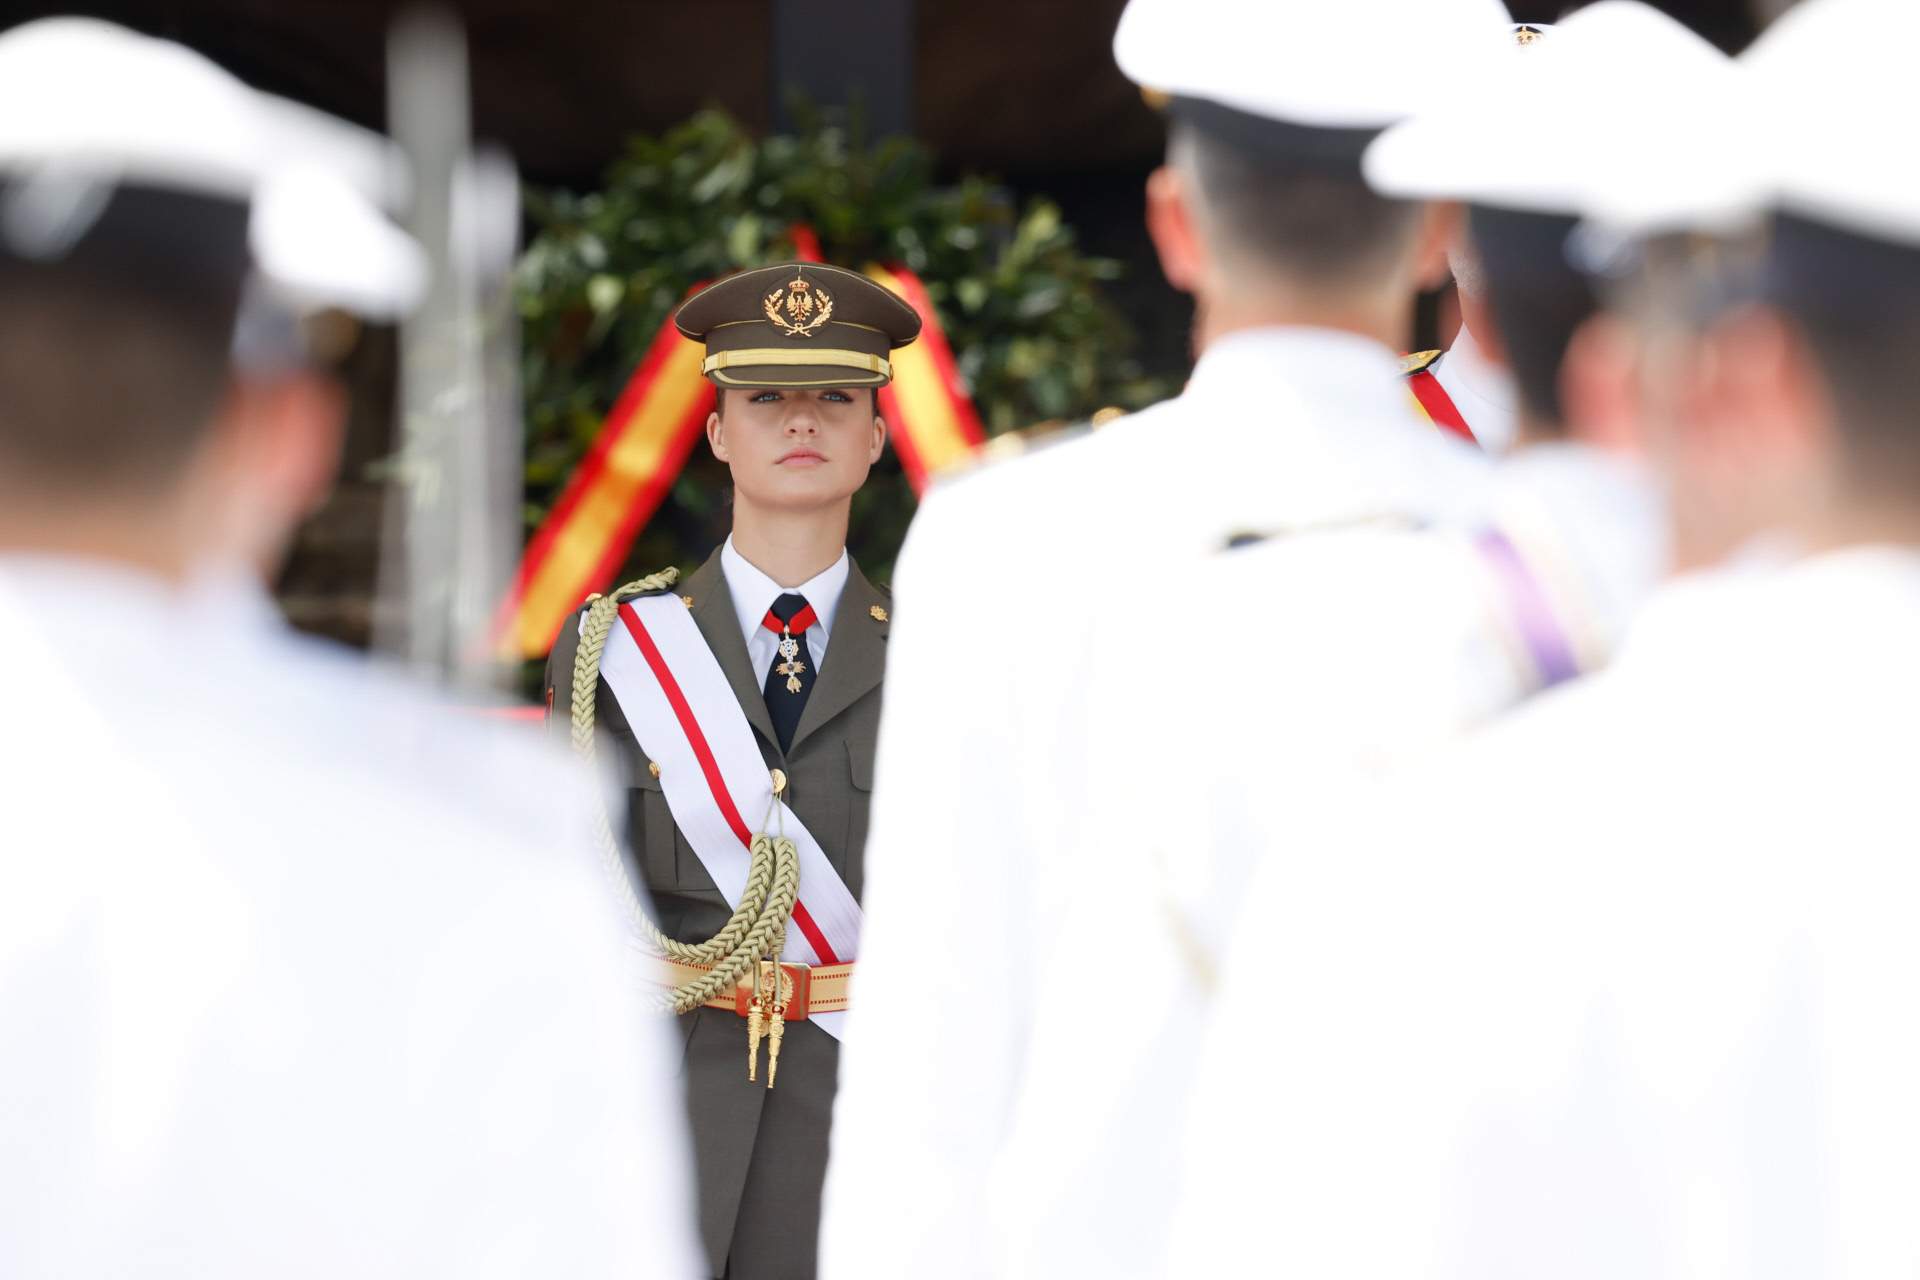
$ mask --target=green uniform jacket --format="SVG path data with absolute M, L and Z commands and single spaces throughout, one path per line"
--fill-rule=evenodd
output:
M 837 1070 L 838 1042 L 808 1021 L 787 1025 L 776 1089 L 765 1088 L 764 1045 L 758 1083 L 748 1082 L 746 1023 L 731 1012 L 702 1008 L 678 1019 L 685 1040 L 684 1081 L 697 1168 L 700 1229 L 716 1275 L 741 1280 L 814 1276 L 818 1223 Z M 855 896 L 860 896 L 888 625 L 884 614 L 891 600 L 853 565 L 830 627 L 830 644 L 787 755 L 780 752 L 717 553 L 675 590 L 692 600 L 692 616 L 732 686 L 770 768 L 781 767 L 790 778 L 786 800 L 830 858 Z M 678 940 L 701 942 L 724 926 L 731 909 L 673 823 L 666 798 L 604 680 L 597 694 L 597 738 L 603 757 L 614 747 L 627 789 L 627 835 L 662 930 Z M 548 661 L 555 731 L 566 734 L 579 615 L 564 625 Z

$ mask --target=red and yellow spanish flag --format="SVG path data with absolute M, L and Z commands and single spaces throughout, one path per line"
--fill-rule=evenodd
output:
M 563 620 L 589 593 L 606 588 L 639 530 L 658 507 L 700 435 L 713 404 L 712 386 L 701 375 L 704 346 L 682 336 L 669 320 L 660 331 L 556 503 L 527 546 L 509 593 L 496 615 L 495 636 L 503 656 L 536 657 L 546 654 Z
M 904 298 L 919 314 L 923 325 L 917 341 L 890 353 L 893 381 L 879 392 L 882 413 L 891 428 L 891 438 L 915 494 L 922 493 L 931 476 L 964 459 L 986 438 L 981 422 L 959 375 L 953 354 L 923 283 L 905 268 L 874 265 L 865 270 L 870 278 Z
M 511 589 L 495 615 L 494 641 L 504 658 L 543 657 L 564 619 L 589 593 L 608 590 L 635 536 L 657 509 L 700 436 L 713 402 L 712 387 L 700 373 L 705 347 L 680 335 L 669 317 L 620 396 L 592 446 L 526 548 Z M 910 484 L 917 495 L 937 472 L 963 459 L 985 438 L 981 422 L 960 380 L 951 348 L 922 282 L 905 268 L 875 266 L 866 274 L 905 298 L 920 313 L 923 327 L 917 342 L 892 352 L 893 382 L 879 392 L 881 409 Z M 795 237 L 803 258 L 818 258 L 817 249 Z

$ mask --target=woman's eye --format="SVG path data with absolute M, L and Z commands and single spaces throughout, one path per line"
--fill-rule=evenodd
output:
M 844 393 L 836 391 L 831 391 L 823 394 L 823 399 L 836 402 L 845 403 L 851 402 L 851 397 Z
M 752 396 L 751 403 L 764 403 L 777 402 L 781 398 L 779 393 L 771 391 L 764 391 Z

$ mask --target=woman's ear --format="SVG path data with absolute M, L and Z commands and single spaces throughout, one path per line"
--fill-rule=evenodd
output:
M 723 464 L 731 461 L 726 444 L 723 417 L 716 411 L 709 414 L 705 427 L 706 437 L 713 455 Z
M 883 454 L 888 439 L 889 429 L 886 420 L 876 412 L 873 421 L 873 429 L 869 457 L 869 464 L 877 463 Z

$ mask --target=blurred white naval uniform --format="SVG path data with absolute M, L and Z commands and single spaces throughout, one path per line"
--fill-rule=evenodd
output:
M 1091 683 L 1103 692 L 1089 710 L 1095 781 L 1080 833 L 1099 874 L 1087 876 L 1053 918 L 1051 943 L 1065 956 L 1124 953 L 1123 975 L 1108 980 L 1123 995 L 1112 1036 L 1124 1036 L 1124 1053 L 1070 1020 L 1036 1022 L 1028 1052 L 1029 1089 L 1052 1100 L 1030 1142 L 1120 1159 L 1150 1115 L 1170 1153 L 1164 1176 L 1170 1189 L 1200 1042 L 1215 1019 L 1264 1021 L 1257 974 L 1230 967 L 1225 951 L 1237 923 L 1266 921 L 1267 899 L 1249 892 L 1249 879 L 1268 858 L 1285 858 L 1300 834 L 1298 815 L 1351 772 L 1379 773 L 1407 764 L 1545 689 L 1602 666 L 1665 563 L 1658 505 L 1638 470 L 1572 443 L 1524 444 L 1501 464 L 1481 523 L 1274 533 L 1268 540 L 1205 558 L 1180 586 L 1199 607 L 1168 617 L 1155 648 L 1181 678 L 1130 690 L 1114 653 L 1095 653 Z M 1125 762 L 1145 742 L 1153 753 L 1152 786 L 1134 786 Z M 1119 1058 L 1128 1069 L 1108 1074 L 1101 1065 Z
M 1195 1048 L 1217 1022 L 1267 1024 L 1259 989 L 1267 975 L 1225 955 L 1237 925 L 1258 930 L 1269 904 L 1248 888 L 1256 869 L 1295 857 L 1300 817 L 1353 772 L 1380 773 L 1418 759 L 1539 692 L 1601 667 L 1668 561 L 1658 495 L 1637 466 L 1570 437 L 1558 400 L 1540 396 L 1537 377 L 1516 416 L 1517 443 L 1495 466 L 1485 502 L 1466 519 L 1320 529 L 1277 523 L 1199 563 L 1181 586 L 1200 607 L 1168 610 L 1155 638 L 1160 660 L 1180 677 L 1130 690 L 1110 649 L 1093 657 L 1095 777 L 1119 779 L 1139 741 L 1155 744 L 1154 787 L 1131 793 L 1116 784 L 1089 804 L 1083 832 L 1103 869 L 1058 921 L 1058 946 L 1069 955 L 1099 950 L 1121 920 L 1146 923 L 1127 933 L 1126 1019 L 1130 1072 L 1080 1081 L 1087 1055 L 1069 1028 L 1043 1027 L 1032 1059 L 1056 1078 L 1042 1142 L 1107 1150 L 1150 1109 L 1177 1151 L 1190 1100 L 1199 1106 Z M 1500 162 L 1551 188 L 1567 165 L 1597 162 L 1580 145 L 1541 157 L 1506 124 L 1489 128 L 1442 103 L 1388 129 L 1369 151 L 1369 176 L 1388 193 L 1416 198 L 1475 199 L 1474 164 Z M 1477 221 L 1472 245 L 1491 312 L 1538 331 L 1523 347 L 1551 379 L 1575 330 L 1593 311 L 1592 291 L 1560 259 L 1556 220 L 1538 244 L 1490 244 Z M 1374 152 L 1419 129 L 1432 185 L 1410 189 L 1371 163 Z M 1554 100 L 1509 83 L 1522 69 L 1506 65 L 1488 77 L 1503 101 L 1550 113 Z
M 93 546 L 53 503 L 9 512 L 0 553 L 0 666 L 18 677 L 0 731 L 0 774 L 9 781 L 0 885 L 0 1275 L 37 1276 L 701 1275 L 693 1246 L 684 1135 L 661 1087 L 671 1070 L 663 1026 L 645 1020 L 631 937 L 585 826 L 595 800 L 574 770 L 510 731 L 477 723 L 284 628 L 249 567 L 223 563 L 225 525 L 154 528 L 147 561 L 111 537 Z M 193 248 L 282 310 L 335 306 L 390 316 L 419 284 L 418 250 L 323 157 L 360 156 L 359 176 L 380 173 L 384 150 L 370 134 L 253 92 L 191 51 L 99 22 L 61 18 L 0 34 L 0 248 L 11 282 L 99 253 L 157 310 L 193 293 L 175 252 Z M 219 208 L 219 220 L 180 221 L 166 240 L 121 212 L 122 196 L 177 214 Z M 191 573 L 172 573 L 170 536 L 193 548 Z M 103 380 L 123 353 L 97 353 Z M 152 491 L 177 497 L 157 466 Z
M 1308 812 L 1247 885 L 1248 912 L 1230 944 L 1221 1003 L 1259 1015 L 1215 1020 L 1200 1060 L 1175 1240 L 1182 1274 L 1231 1274 L 1246 1267 L 1417 1276 L 1846 1276 L 1911 1274 L 1920 1263 L 1913 1205 L 1920 1196 L 1920 1038 L 1908 1017 L 1920 955 L 1910 920 L 1916 878 L 1910 805 L 1912 725 L 1920 718 L 1920 550 L 1871 541 L 1814 551 L 1776 534 L 1720 567 L 1668 583 L 1642 608 L 1610 669 L 1539 701 L 1458 749 L 1384 783 L 1338 788 Z M 1736 126 L 1768 140 L 1766 182 L 1777 205 L 1858 242 L 1873 263 L 1904 251 L 1907 323 L 1920 287 L 1920 204 L 1909 181 L 1856 162 L 1903 148 L 1903 57 L 1920 35 L 1920 13 L 1876 0 L 1810 0 L 1743 56 L 1751 84 L 1714 83 L 1702 102 L 1753 104 Z M 1609 2 L 1568 21 L 1612 21 Z M 1836 167 L 1833 139 L 1860 146 Z M 1260 1215 L 1260 1240 L 1243 1235 L 1247 1213 Z
M 661 1027 L 644 1016 L 634 951 L 583 824 L 554 824 L 554 813 L 588 814 L 591 799 L 569 767 L 534 745 L 369 675 L 357 660 L 288 633 L 257 588 L 217 579 L 179 593 L 140 574 L 94 563 L 0 555 L 0 657 L 37 695 L 10 711 L 0 750 L 9 760 L 8 855 L 0 869 L 0 1024 L 8 1028 L 0 1113 L 0 1270 L 9 1276 L 696 1275 L 686 1150 L 677 1116 L 644 1081 L 671 1077 Z
M 1127 749 L 1140 740 L 1160 745 L 1153 789 L 1134 796 L 1116 790 L 1090 807 L 1086 831 L 1104 870 L 1058 924 L 1062 951 L 1084 954 L 1125 919 L 1152 923 L 1128 935 L 1127 1022 L 1132 1070 L 1124 1081 L 1093 1080 L 1066 1092 L 1078 1068 L 1073 1038 L 1050 1028 L 1053 1045 L 1032 1055 L 1059 1076 L 1044 1141 L 1100 1147 L 1151 1107 L 1177 1136 L 1188 1104 L 1205 1107 L 1195 1048 L 1218 1022 L 1273 1040 L 1271 1052 L 1317 1052 L 1269 1026 L 1260 990 L 1271 974 L 1226 947 L 1239 927 L 1258 933 L 1269 923 L 1268 893 L 1249 889 L 1255 871 L 1314 855 L 1299 820 L 1352 773 L 1379 774 L 1419 759 L 1540 692 L 1604 666 L 1636 609 L 1667 570 L 1666 530 L 1657 491 L 1637 466 L 1570 437 L 1564 408 L 1538 388 L 1553 382 L 1569 341 L 1594 310 L 1592 290 L 1560 259 L 1568 216 L 1473 224 L 1490 313 L 1534 331 L 1514 347 L 1545 368 L 1529 368 L 1517 447 L 1497 464 L 1486 505 L 1465 523 L 1323 531 L 1275 526 L 1258 542 L 1208 558 L 1181 584 L 1204 608 L 1171 611 L 1155 647 L 1180 678 L 1127 692 L 1108 652 L 1095 656 L 1092 739 L 1104 753 L 1095 775 L 1121 777 Z M 1457 104 L 1442 104 L 1389 128 L 1368 152 L 1373 183 L 1396 196 L 1474 201 L 1531 182 L 1549 209 L 1567 200 L 1570 165 L 1606 174 L 1609 154 L 1556 114 L 1561 92 L 1585 93 L 1582 61 L 1609 78 L 1618 72 L 1618 49 L 1587 38 L 1590 19 L 1538 65 L 1504 67 L 1488 78 L 1489 100 L 1526 102 L 1569 146 L 1547 155 L 1507 120 L 1480 121 Z M 1400 167 L 1372 162 L 1411 134 L 1427 185 L 1410 184 Z M 1660 34 L 1682 44 L 1681 59 L 1725 59 L 1675 26 Z M 1665 67 L 1658 39 L 1626 41 L 1636 63 Z M 1500 231 L 1527 235 L 1526 243 L 1495 243 Z M 1422 841 L 1440 845 L 1452 833 L 1430 832 Z
M 1909 917 L 1916 885 L 1910 815 L 1911 727 L 1920 717 L 1920 558 L 1910 550 L 1867 548 L 1678 581 L 1646 606 L 1613 667 L 1521 712 L 1460 751 L 1391 784 L 1339 790 L 1291 824 L 1299 855 L 1264 862 L 1244 892 L 1251 907 L 1229 950 L 1218 1017 L 1200 1055 L 1174 1246 L 1179 1275 L 1233 1274 L 1246 1265 L 1437 1277 L 1909 1274 L 1920 1260 L 1911 1207 L 1920 1193 L 1919 1040 L 1905 1020 L 1920 959 Z M 1262 1224 L 1257 1247 L 1241 1234 L 1251 1212 Z
M 1080 838 L 1091 787 L 1128 793 L 1157 785 L 1152 751 L 1121 779 L 1087 777 L 1091 666 L 1103 649 L 1133 659 L 1125 678 L 1138 686 L 1165 678 L 1157 646 L 1167 610 L 1207 608 L 1184 587 L 1194 563 L 1239 530 L 1282 520 L 1320 526 L 1443 515 L 1479 504 L 1487 463 L 1478 451 L 1422 422 L 1408 401 L 1393 350 L 1359 334 L 1306 326 L 1243 329 L 1210 343 L 1181 396 L 1069 442 L 944 483 L 924 501 L 896 569 L 897 612 L 877 770 L 860 993 L 850 1014 L 822 1238 L 822 1273 L 831 1276 L 1143 1275 L 1158 1266 L 1166 1211 L 1162 1132 L 1144 1115 L 1125 1154 L 1039 1142 L 1046 1116 L 1065 1101 L 1034 1067 L 1042 1026 L 1081 1028 L 1085 1082 L 1128 1073 L 1131 920 L 1095 955 L 1061 953 L 1055 924 L 1100 873 Z M 1494 57 L 1505 25 L 1497 6 L 1372 3 L 1334 13 L 1285 3 L 1260 11 L 1275 39 L 1246 38 L 1237 68 L 1205 41 L 1232 11 L 1135 1 L 1122 19 L 1116 56 L 1133 78 L 1175 92 L 1224 97 L 1253 115 L 1385 123 L 1435 89 L 1433 43 Z M 1260 97 L 1271 84 L 1301 95 L 1289 106 Z

